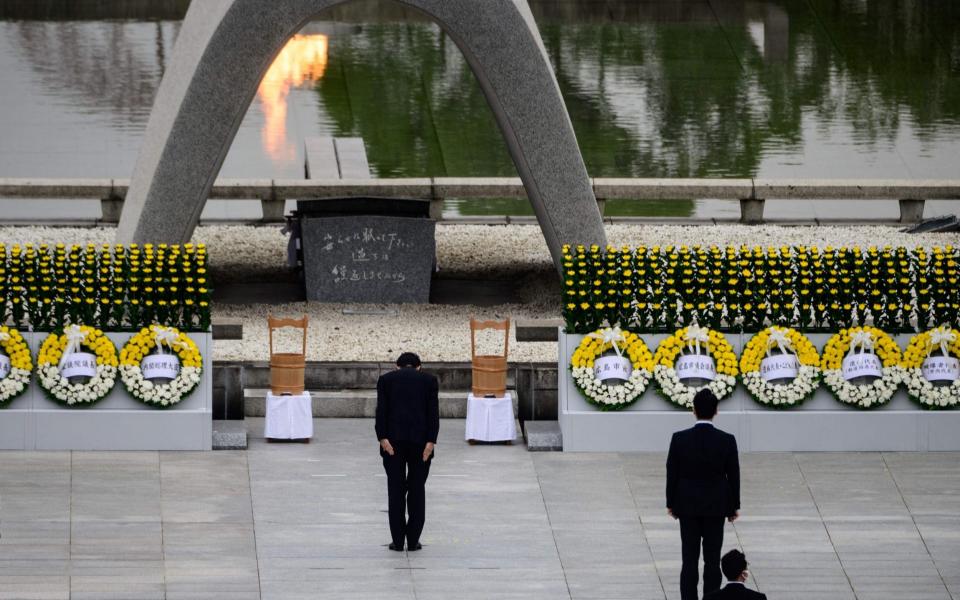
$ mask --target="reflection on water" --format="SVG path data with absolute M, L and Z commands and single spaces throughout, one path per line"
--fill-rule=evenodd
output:
M 257 95 L 264 113 L 263 142 L 266 153 L 276 162 L 288 162 L 297 156 L 297 150 L 287 139 L 287 124 L 288 97 L 292 88 L 315 83 L 323 77 L 327 65 L 328 39 L 324 34 L 294 35 L 280 52 L 267 71 L 259 86 Z
M 532 6 L 591 175 L 626 177 L 953 177 L 960 148 L 960 3 L 931 0 L 649 0 L 531 0 Z M 326 13 L 285 48 L 266 75 L 222 170 L 223 176 L 301 177 L 303 137 L 314 135 L 361 136 L 365 141 L 372 170 L 380 177 L 515 175 L 515 171 L 483 95 L 457 47 L 433 24 L 395 4 L 367 0 Z M 154 17 L 142 5 L 121 1 L 0 0 L 0 105 L 0 176 L 128 176 L 157 86 L 170 54 L 185 0 L 161 1 Z M 464 203 L 460 210 L 486 212 L 510 207 L 498 201 Z M 628 210 L 619 202 L 611 210 Z

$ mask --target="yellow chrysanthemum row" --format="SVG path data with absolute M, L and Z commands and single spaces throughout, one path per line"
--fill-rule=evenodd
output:
M 152 325 L 148 328 L 143 328 L 126 342 L 120 354 L 120 364 L 130 366 L 140 366 L 142 360 L 156 348 L 156 335 L 159 328 L 157 325 Z M 190 337 L 174 328 L 168 328 L 177 335 L 177 340 L 174 344 L 176 353 L 183 367 L 201 367 L 202 359 L 199 349 Z
M 931 351 L 939 349 L 939 345 L 934 345 L 931 339 L 933 330 L 917 334 L 911 340 L 907 348 L 903 353 L 902 366 L 907 369 L 920 368 L 926 358 L 930 356 Z M 951 356 L 955 357 L 960 356 L 960 330 L 943 327 L 939 329 L 944 333 L 952 333 L 954 337 L 952 342 L 947 347 Z
M 868 333 L 872 338 L 874 346 L 874 352 L 881 361 L 884 367 L 893 367 L 901 364 L 901 352 L 899 347 L 890 336 L 878 328 L 867 326 L 842 329 L 829 340 L 823 352 L 821 359 L 822 367 L 826 370 L 836 370 L 841 368 L 843 360 L 850 350 L 851 340 L 854 335 L 862 331 Z
M 625 342 L 621 348 L 627 358 L 631 361 L 633 368 L 652 371 L 653 363 L 652 354 L 639 335 L 630 332 L 622 332 Z M 571 365 L 575 368 L 589 368 L 593 367 L 595 360 L 605 352 L 614 349 L 611 343 L 605 343 L 600 339 L 586 336 L 575 351 L 571 360 Z
M 713 329 L 708 330 L 709 342 L 707 346 L 710 354 L 715 360 L 717 373 L 733 376 L 738 376 L 738 362 L 732 347 L 723 334 Z M 685 338 L 689 328 L 682 328 L 663 340 L 658 347 L 654 359 L 654 365 L 659 365 L 670 368 L 674 367 L 677 357 L 683 349 L 689 347 L 689 343 Z
M 742 373 L 746 373 L 760 370 L 760 362 L 766 357 L 769 338 L 773 329 L 781 331 L 790 341 L 801 365 L 816 367 L 820 367 L 820 357 L 815 346 L 805 335 L 794 329 L 790 328 L 773 326 L 763 330 L 751 338 L 742 352 L 740 360 L 740 369 Z
M 96 355 L 97 365 L 118 366 L 117 353 L 113 343 L 101 330 L 81 324 L 80 329 L 87 334 L 82 343 L 83 347 Z M 57 335 L 51 334 L 46 338 L 41 347 L 37 363 L 42 366 L 59 363 L 68 342 L 66 334 Z
M 11 367 L 28 371 L 32 371 L 32 360 L 29 348 L 21 334 L 16 329 L 5 326 L 0 326 L 0 334 L 0 338 L 4 338 L 0 343 L 4 351 L 10 359 Z

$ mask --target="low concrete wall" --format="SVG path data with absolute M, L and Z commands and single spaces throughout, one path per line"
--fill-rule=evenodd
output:
M 194 391 L 175 406 L 163 410 L 148 406 L 130 396 L 119 377 L 109 395 L 92 406 L 72 408 L 61 405 L 47 398 L 35 375 L 27 392 L 0 411 L 0 449 L 9 450 L 211 450 L 212 387 L 213 371 L 210 367 L 211 334 L 189 333 L 204 357 L 205 364 L 200 383 Z M 34 332 L 23 334 L 35 358 L 47 333 Z M 119 351 L 132 333 L 107 333 Z
M 910 400 L 902 385 L 888 404 L 868 411 L 846 406 L 835 399 L 823 383 L 812 398 L 792 409 L 772 409 L 757 403 L 739 383 L 731 396 L 721 401 L 716 422 L 719 427 L 736 435 L 741 449 L 747 451 L 903 451 L 960 450 L 960 410 L 946 411 L 922 410 Z M 559 418 L 565 451 L 667 451 L 672 432 L 689 427 L 693 422 L 692 414 L 669 403 L 660 396 L 653 380 L 638 401 L 620 412 L 603 412 L 588 403 L 576 388 L 567 368 L 572 355 L 583 336 L 560 334 L 559 367 L 563 372 L 558 396 L 560 408 Z M 738 357 L 753 334 L 727 334 L 727 338 Z M 665 334 L 641 336 L 653 352 Z M 821 349 L 829 338 L 829 334 L 809 334 L 810 341 Z M 905 348 L 911 336 L 901 335 L 894 338 L 901 348 Z

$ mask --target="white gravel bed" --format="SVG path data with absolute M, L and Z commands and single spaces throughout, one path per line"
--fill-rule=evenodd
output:
M 545 312 L 522 305 L 505 305 L 495 308 L 442 305 L 348 305 L 294 303 L 282 305 L 220 305 L 216 307 L 216 317 L 243 320 L 243 341 L 216 341 L 215 360 L 269 360 L 266 318 L 268 314 L 289 316 L 310 315 L 307 356 L 309 361 L 394 361 L 402 351 L 415 351 L 426 361 L 469 361 L 471 356 L 469 320 L 471 316 L 481 319 L 520 319 L 557 317 L 557 311 Z M 556 343 L 517 343 L 512 330 L 508 357 L 513 361 L 556 361 Z M 491 330 L 478 339 L 478 353 L 492 354 L 502 352 L 502 337 L 498 341 Z M 291 335 L 273 340 L 279 351 L 299 351 L 299 335 Z M 381 314 L 343 314 L 343 308 Z
M 558 290 L 548 252 L 539 228 L 531 225 L 486 226 L 440 224 L 437 229 L 437 254 L 442 275 L 501 279 L 524 278 L 521 294 L 523 303 L 496 307 L 413 305 L 391 306 L 300 304 L 272 305 L 214 305 L 214 317 L 243 320 L 245 338 L 241 341 L 218 341 L 213 355 L 216 360 L 268 360 L 266 314 L 295 316 L 306 312 L 312 319 L 307 353 L 310 360 L 392 360 L 403 350 L 417 351 L 427 361 L 466 361 L 470 359 L 469 318 L 499 319 L 554 318 L 559 316 Z M 608 241 L 616 246 L 697 244 L 778 246 L 785 245 L 868 245 L 938 246 L 960 243 L 959 234 L 906 234 L 884 226 L 814 226 L 804 227 L 721 225 L 701 226 L 656 225 L 608 225 Z M 277 227 L 223 226 L 198 227 L 192 241 L 207 243 L 214 282 L 248 280 L 255 277 L 277 280 L 290 276 L 286 266 L 286 238 Z M 7 243 L 112 243 L 114 229 L 25 227 L 0 227 L 0 241 Z M 517 361 L 556 361 L 555 343 L 516 343 L 511 333 L 510 359 Z M 343 314 L 345 309 L 377 314 Z

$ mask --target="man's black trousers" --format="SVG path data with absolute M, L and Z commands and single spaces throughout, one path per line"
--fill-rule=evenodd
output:
M 698 600 L 699 562 L 701 543 L 704 557 L 703 594 L 719 589 L 721 584 L 720 554 L 722 548 L 724 529 L 724 517 L 712 516 L 679 516 L 682 546 L 681 593 L 681 600 Z
M 409 547 L 418 543 L 425 522 L 425 482 L 427 478 L 432 457 L 426 462 L 422 461 L 425 444 L 398 441 L 391 443 L 395 451 L 393 457 L 381 451 L 383 462 L 387 477 L 389 518 L 392 541 L 398 547 L 402 547 L 405 539 Z M 405 518 L 409 511 L 409 521 Z

